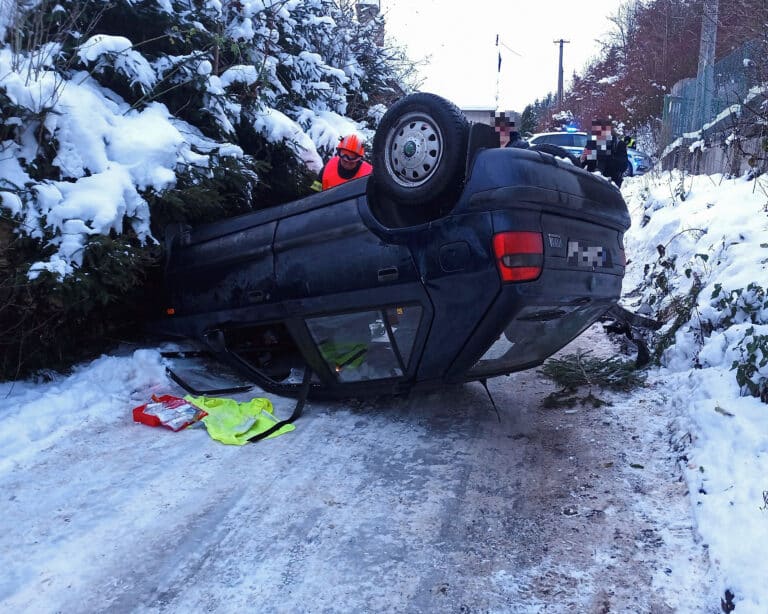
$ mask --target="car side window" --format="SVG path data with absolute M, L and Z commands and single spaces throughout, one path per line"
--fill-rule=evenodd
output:
M 421 317 L 421 307 L 417 305 L 309 318 L 306 323 L 324 361 L 341 382 L 351 382 L 402 377 L 407 368 Z
M 570 134 L 557 134 L 550 136 L 550 143 L 561 147 L 572 146 L 572 139 Z
M 386 309 L 385 314 L 391 329 L 404 366 L 406 369 L 410 361 L 410 358 L 421 318 L 422 308 L 417 305 L 409 305 Z

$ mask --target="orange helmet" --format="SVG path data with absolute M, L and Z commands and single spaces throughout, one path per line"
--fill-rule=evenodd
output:
M 352 134 L 342 138 L 337 147 L 338 150 L 344 150 L 355 154 L 362 157 L 365 152 L 362 142 L 357 135 Z

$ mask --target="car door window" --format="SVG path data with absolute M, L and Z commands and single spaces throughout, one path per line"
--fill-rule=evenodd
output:
M 555 135 L 551 135 L 549 142 L 555 145 L 562 147 L 572 146 L 572 139 L 570 134 L 557 134 Z
M 409 305 L 402 307 L 395 307 L 386 309 L 385 314 L 390 325 L 398 349 L 404 365 L 407 368 L 420 322 L 422 309 L 417 305 Z
M 407 368 L 421 317 L 421 307 L 416 305 L 405 306 L 310 318 L 306 320 L 307 326 L 324 361 L 341 382 L 351 382 L 402 377 Z
M 284 323 L 277 322 L 246 327 L 234 328 L 224 332 L 224 342 L 228 352 L 234 355 L 246 366 L 260 375 L 274 382 L 290 384 L 298 384 L 301 380 L 306 362 L 291 333 Z M 313 381 L 319 381 L 316 374 L 313 374 Z

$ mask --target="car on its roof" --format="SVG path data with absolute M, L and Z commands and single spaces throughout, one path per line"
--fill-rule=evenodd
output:
M 625 268 L 623 237 L 631 222 L 626 205 L 617 187 L 561 159 L 536 149 L 499 148 L 499 136 L 489 125 L 469 123 L 455 104 L 427 92 L 402 97 L 384 115 L 373 139 L 373 174 L 298 200 L 195 228 L 180 226 L 166 234 L 166 314 L 152 328 L 175 337 L 195 339 L 218 358 L 241 371 L 268 391 L 297 397 L 303 377 L 313 397 L 346 397 L 430 389 L 453 383 L 480 380 L 538 366 L 604 315 L 619 300 Z

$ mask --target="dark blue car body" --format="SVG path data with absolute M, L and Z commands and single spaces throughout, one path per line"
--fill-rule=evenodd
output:
M 193 229 L 184 227 L 168 237 L 167 281 L 169 314 L 155 328 L 173 336 L 198 339 L 214 355 L 247 373 L 266 389 L 290 396 L 299 388 L 299 374 L 308 368 L 313 372 L 311 395 L 332 397 L 405 392 L 501 375 L 539 365 L 599 319 L 620 297 L 625 265 L 623 237 L 631 222 L 621 193 L 609 182 L 544 152 L 491 147 L 470 137 L 462 186 L 457 198 L 428 219 L 393 223 L 386 200 L 377 193 L 376 177 L 359 179 L 294 202 Z

